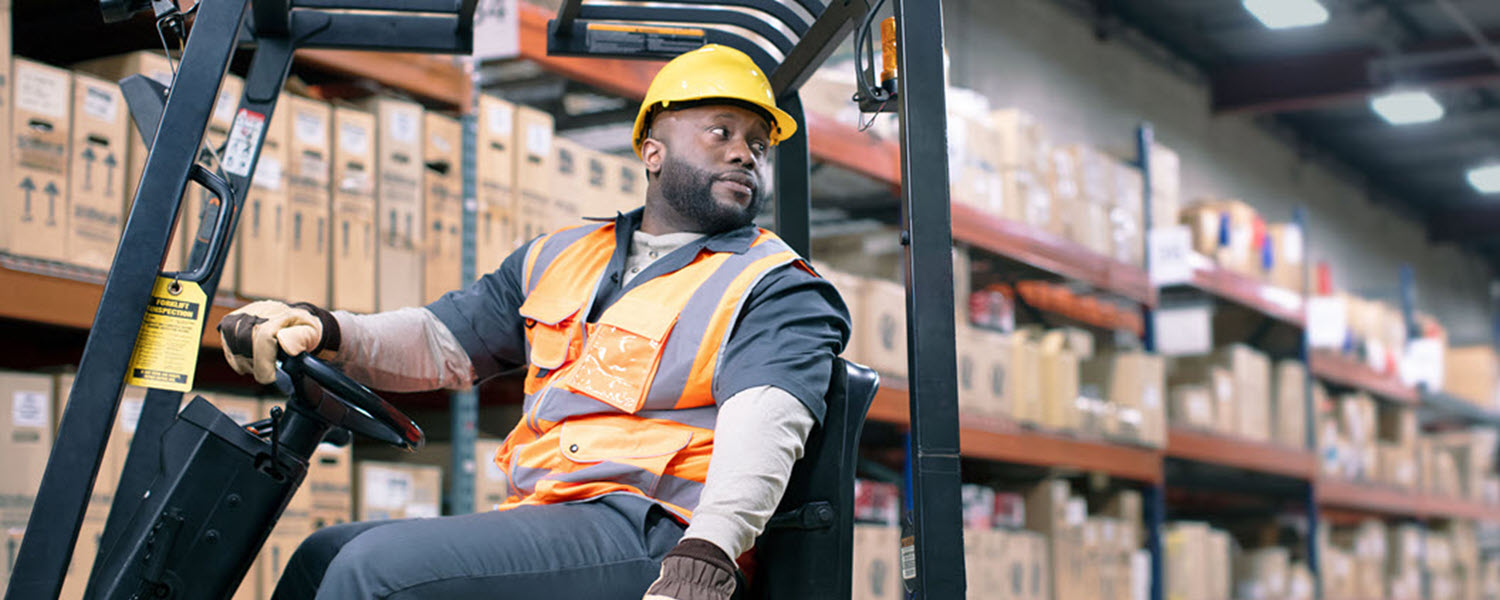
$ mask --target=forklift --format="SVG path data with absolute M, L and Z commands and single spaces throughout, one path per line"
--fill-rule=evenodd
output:
M 150 11 L 163 38 L 181 43 L 181 57 L 170 87 L 136 75 L 120 82 L 134 122 L 150 149 L 8 585 L 6 600 L 49 600 L 58 598 L 126 381 L 149 387 L 87 586 L 86 599 L 224 599 L 233 594 L 306 472 L 309 458 L 321 441 L 344 442 L 354 433 L 414 452 L 424 444 L 422 429 L 392 405 L 330 365 L 306 355 L 281 357 L 276 388 L 289 398 L 266 420 L 242 427 L 200 397 L 178 410 L 196 367 L 198 345 L 270 121 L 297 49 L 318 48 L 466 55 L 472 53 L 476 0 L 199 0 L 186 10 L 173 0 L 99 0 L 104 20 L 117 23 Z M 548 54 L 662 60 L 713 42 L 740 49 L 769 74 L 780 106 L 805 123 L 797 90 L 852 31 L 855 37 L 860 92 L 855 99 L 866 112 L 896 112 L 901 122 L 901 219 L 908 321 L 911 428 L 908 447 L 908 506 L 899 564 L 908 598 L 952 600 L 964 597 L 950 220 L 940 0 L 893 0 L 892 18 L 873 35 L 879 0 L 690 0 L 603 2 L 564 0 L 548 27 Z M 861 427 L 879 381 L 866 368 L 836 360 L 825 423 L 814 431 L 780 506 L 757 543 L 760 567 L 738 596 L 764 598 L 848 598 L 852 592 L 853 481 Z M 776 148 L 774 224 L 780 236 L 805 257 L 810 249 L 810 165 L 806 126 Z M 234 52 L 242 47 L 254 50 L 228 141 L 220 148 L 204 148 L 203 133 Z M 184 271 L 161 271 L 189 180 L 210 193 Z M 885 67 L 876 72 L 871 45 L 882 37 Z

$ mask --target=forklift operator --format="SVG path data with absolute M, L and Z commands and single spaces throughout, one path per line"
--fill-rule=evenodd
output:
M 654 79 L 635 121 L 633 145 L 649 176 L 644 209 L 541 236 L 512 253 L 495 272 L 426 306 L 363 316 L 265 300 L 235 311 L 219 324 L 227 359 L 236 371 L 266 383 L 274 379 L 276 349 L 327 358 L 370 387 L 394 391 L 460 389 L 525 364 L 524 416 L 493 459 L 508 479 L 509 498 L 493 510 L 461 516 L 337 525 L 313 533 L 292 556 L 272 597 L 329 599 L 508 598 L 727 600 L 735 590 L 736 558 L 749 549 L 773 513 L 812 428 L 821 420 L 833 362 L 849 336 L 849 315 L 837 292 L 778 237 L 751 222 L 768 198 L 770 148 L 794 133 L 798 123 L 777 106 L 769 81 L 746 54 L 710 44 L 669 61 Z

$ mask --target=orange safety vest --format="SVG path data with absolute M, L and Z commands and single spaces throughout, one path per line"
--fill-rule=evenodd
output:
M 507 477 L 510 497 L 497 508 L 576 501 L 622 492 L 650 497 L 686 522 L 698 504 L 710 461 L 717 411 L 713 388 L 721 354 L 746 296 L 767 273 L 786 264 L 806 265 L 783 241 L 763 229 L 745 253 L 701 251 L 687 266 L 644 282 L 625 293 L 593 323 L 585 323 L 617 242 L 614 223 L 567 228 L 533 242 L 523 265 L 523 303 L 518 311 L 525 319 L 529 364 L 525 386 L 524 417 L 498 451 L 494 461 Z

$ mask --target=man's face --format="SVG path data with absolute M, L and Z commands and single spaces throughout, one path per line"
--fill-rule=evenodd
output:
M 655 118 L 651 137 L 642 151 L 649 170 L 654 164 L 661 196 L 682 230 L 713 234 L 749 225 L 769 198 L 768 178 L 769 128 L 764 118 L 752 111 L 734 106 L 700 106 L 661 113 Z

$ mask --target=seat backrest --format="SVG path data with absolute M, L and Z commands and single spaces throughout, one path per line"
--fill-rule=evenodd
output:
M 880 381 L 874 370 L 836 358 L 826 399 L 827 410 L 823 423 L 810 434 L 802 459 L 796 463 L 780 505 L 756 544 L 758 563 L 749 597 L 777 599 L 802 598 L 832 599 L 849 598 L 852 593 L 853 500 L 859 443 L 865 419 Z

